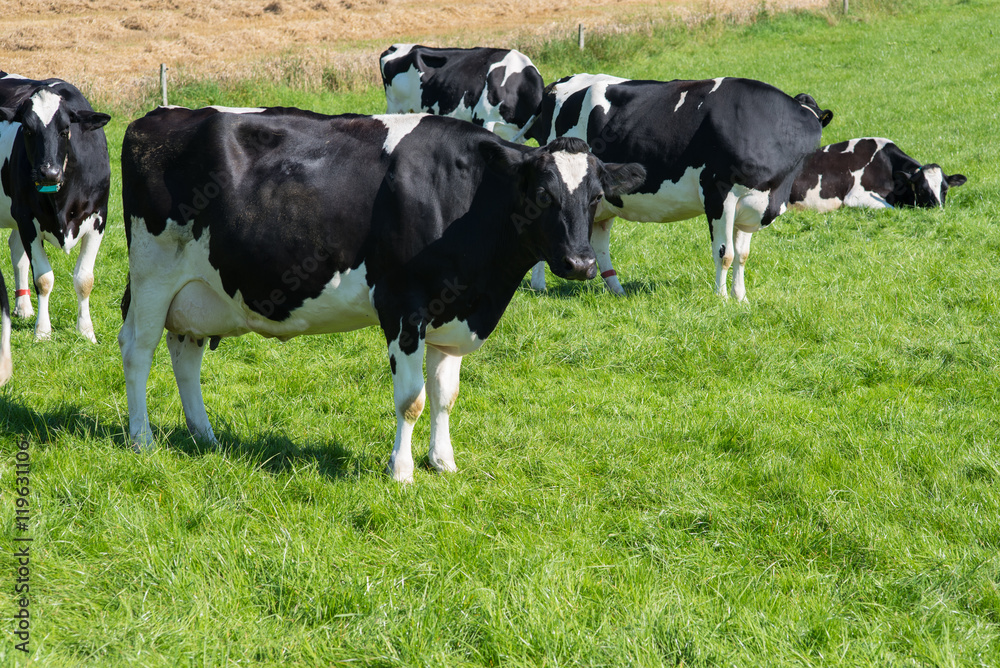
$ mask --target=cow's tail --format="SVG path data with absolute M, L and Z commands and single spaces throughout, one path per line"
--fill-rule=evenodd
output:
M 11 334 L 11 324 L 9 300 L 5 283 L 1 272 L 0 275 L 0 319 L 2 319 L 2 324 L 0 324 L 0 386 L 6 383 L 12 375 Z

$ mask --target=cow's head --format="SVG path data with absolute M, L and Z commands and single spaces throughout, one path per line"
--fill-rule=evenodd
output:
M 20 123 L 24 146 L 31 168 L 31 176 L 36 189 L 43 193 L 56 193 L 63 184 L 68 163 L 73 159 L 72 140 L 75 134 L 89 132 L 103 127 L 110 119 L 110 115 L 86 109 L 74 109 L 66 102 L 76 90 L 64 84 L 40 88 L 16 109 L 0 108 L 0 120 Z
M 479 149 L 493 167 L 514 177 L 516 181 L 517 195 L 510 217 L 514 227 L 537 259 L 544 259 L 554 274 L 563 278 L 581 280 L 594 278 L 597 272 L 595 255 L 590 243 L 590 235 L 597 207 L 603 197 L 616 197 L 631 193 L 646 180 L 645 168 L 636 163 L 604 163 L 594 156 L 585 142 L 572 138 L 560 138 L 542 147 L 521 150 L 493 141 L 484 141 Z
M 812 96 L 808 94 L 803 93 L 798 95 L 794 98 L 799 104 L 814 114 L 819 120 L 822 127 L 826 127 L 833 118 L 834 115 L 831 109 L 824 110 L 820 108 L 818 104 Z
M 967 179 L 963 174 L 945 175 L 939 164 L 927 164 L 912 172 L 898 171 L 894 173 L 894 189 L 901 202 L 912 206 L 932 208 L 944 205 L 947 192 L 949 188 L 963 185 Z

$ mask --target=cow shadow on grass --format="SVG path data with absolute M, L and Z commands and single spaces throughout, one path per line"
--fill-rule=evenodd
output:
M 158 446 L 194 457 L 217 454 L 232 460 L 240 460 L 276 475 L 295 471 L 314 464 L 320 474 L 332 480 L 353 479 L 373 473 L 384 475 L 385 462 L 375 457 L 356 455 L 337 438 L 327 442 L 298 444 L 282 433 L 267 432 L 252 438 L 244 438 L 225 428 L 217 433 L 218 445 L 196 442 L 183 426 L 173 429 L 163 429 L 153 424 L 153 432 L 158 435 Z M 79 405 L 65 404 L 44 414 L 0 395 L 0 433 L 14 436 L 18 441 L 26 439 L 32 446 L 46 447 L 58 440 L 61 434 L 84 441 L 95 440 L 108 441 L 123 449 L 133 450 L 128 432 L 116 421 L 103 420 L 88 413 Z

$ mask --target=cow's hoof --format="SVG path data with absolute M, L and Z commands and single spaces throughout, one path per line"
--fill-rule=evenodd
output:
M 85 338 L 92 343 L 96 344 L 97 340 L 94 332 L 92 329 L 88 331 L 80 331 L 80 334 Z
M 33 316 L 34 312 L 33 308 L 29 302 L 25 305 L 16 305 L 12 313 L 14 317 L 25 319 Z
M 8 357 L 0 360 L 0 386 L 2 386 L 9 380 L 12 375 L 12 359 Z
M 537 280 L 533 277 L 531 280 L 530 285 L 531 288 L 536 291 L 543 292 L 546 290 L 546 284 L 544 276 L 540 279 L 542 280 Z
M 36 332 L 35 337 L 35 341 L 41 342 L 44 341 L 51 341 L 51 330 L 43 332 Z
M 154 451 L 156 448 L 155 440 L 151 433 L 145 432 L 138 434 L 132 435 L 131 440 L 131 447 L 134 452 L 139 453 L 146 453 Z
M 431 465 L 440 472 L 447 473 L 454 473 L 458 471 L 457 467 L 453 459 L 440 459 L 432 455 L 429 458 Z
M 387 468 L 387 473 L 397 482 L 405 484 L 410 484 L 414 482 L 412 461 L 409 466 L 397 465 L 393 462 L 391 460 Z

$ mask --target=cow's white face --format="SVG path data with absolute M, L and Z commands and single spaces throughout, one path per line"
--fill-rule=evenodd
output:
M 56 88 L 40 88 L 16 110 L 0 110 L 0 117 L 21 123 L 23 140 L 31 171 L 31 176 L 38 193 L 57 193 L 65 181 L 65 173 L 72 156 L 72 138 L 75 132 L 88 132 L 104 126 L 110 119 L 109 115 L 87 110 L 75 111 L 67 107 L 65 99 Z
M 910 179 L 916 206 L 921 207 L 943 207 L 949 187 L 956 187 L 966 183 L 966 177 L 960 174 L 947 176 L 937 164 L 928 164 L 920 168 Z

